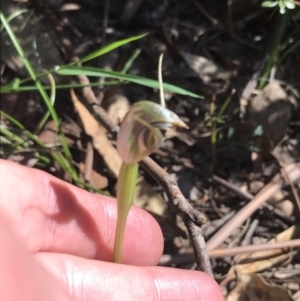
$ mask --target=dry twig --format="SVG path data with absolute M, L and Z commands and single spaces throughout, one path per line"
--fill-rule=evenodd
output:
M 210 239 L 207 243 L 207 249 L 210 250 L 214 249 L 222 243 L 232 234 L 234 230 L 238 227 L 254 212 L 276 192 L 284 186 L 288 184 L 286 180 L 284 175 L 288 175 L 289 180 L 291 183 L 295 181 L 300 178 L 300 163 L 296 164 L 292 163 L 282 168 L 281 174 L 277 174 L 270 183 L 263 188 L 255 197 L 234 216 L 231 220 Z
M 165 191 L 171 204 L 173 209 L 182 217 L 184 223 L 188 230 L 192 244 L 197 263 L 198 269 L 212 275 L 212 271 L 211 266 L 208 255 L 206 251 L 205 243 L 201 227 L 206 221 L 206 217 L 191 206 L 189 202 L 186 200 L 175 181 L 171 179 L 170 175 L 162 168 L 151 159 L 152 158 L 147 157 L 141 162 L 141 166 L 160 184 Z
M 247 191 L 242 191 L 239 187 L 220 177 L 214 174 L 213 179 L 220 184 L 236 193 L 240 197 L 250 201 L 254 198 L 254 195 L 253 195 Z M 260 205 L 267 209 L 274 214 L 279 218 L 284 221 L 290 224 L 294 223 L 296 219 L 292 216 L 288 216 L 283 212 L 279 209 L 268 203 L 264 203 Z
M 244 246 L 229 248 L 222 248 L 218 249 L 210 250 L 208 252 L 210 258 L 221 258 L 243 254 L 250 253 L 279 249 L 287 250 L 291 248 L 300 248 L 300 239 L 293 239 L 295 240 L 283 241 L 274 243 L 270 243 L 257 245 L 252 245 Z M 194 261 L 194 253 L 187 253 L 183 254 L 162 255 L 159 264 L 160 265 L 180 264 L 189 263 Z

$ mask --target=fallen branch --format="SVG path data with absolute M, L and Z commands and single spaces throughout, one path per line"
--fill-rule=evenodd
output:
M 160 184 L 165 191 L 172 207 L 182 218 L 185 225 L 189 233 L 193 248 L 196 260 L 197 265 L 199 270 L 203 271 L 210 275 L 213 275 L 211 266 L 208 255 L 206 251 L 206 247 L 201 227 L 206 221 L 206 217 L 200 212 L 193 208 L 183 195 L 175 181 L 171 179 L 170 175 L 162 168 L 151 159 L 152 158 L 147 157 L 142 161 L 140 165 Z

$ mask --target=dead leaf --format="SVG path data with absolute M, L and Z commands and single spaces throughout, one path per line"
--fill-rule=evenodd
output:
M 124 118 L 127 112 L 130 108 L 130 104 L 127 98 L 123 95 L 119 93 L 117 93 L 113 95 L 107 101 L 106 97 L 103 101 L 103 102 L 107 102 L 109 105 L 107 109 L 107 113 L 115 124 L 120 124 L 121 122 Z
M 226 301 L 287 301 L 293 301 L 288 292 L 281 287 L 277 285 L 271 285 L 266 282 L 260 275 L 252 274 L 244 274 L 237 269 L 237 284 L 235 288 L 231 291 L 227 297 Z
M 127 0 L 127 2 L 122 13 L 121 18 L 120 18 L 122 23 L 127 25 L 138 10 L 144 0 Z
M 253 253 L 251 256 L 243 255 L 245 256 L 240 256 L 238 260 L 239 264 L 231 268 L 235 268 L 239 269 L 242 273 L 248 274 L 258 272 L 264 270 L 273 266 L 281 262 L 287 258 L 288 254 L 282 250 L 274 249 L 275 250 L 262 251 Z M 300 237 L 300 223 L 299 223 L 278 234 L 275 238 L 271 239 L 268 243 L 272 243 L 276 242 L 287 241 Z
M 114 175 L 117 179 L 121 165 L 121 159 L 118 154 L 116 149 L 115 149 L 106 135 L 106 131 L 103 126 L 98 123 L 82 103 L 78 99 L 73 90 L 71 90 L 71 96 L 74 106 L 78 113 L 80 117 L 84 127 L 86 133 L 92 137 L 93 141 L 93 145 L 96 150 L 100 153 L 107 165 L 110 170 Z
M 284 214 L 291 217 L 294 211 L 294 205 L 292 201 L 286 198 L 286 197 L 281 190 L 280 190 L 273 194 L 271 198 L 269 198 L 268 203 L 272 204 L 275 207 L 281 210 Z M 263 188 L 265 184 L 261 181 L 252 181 L 250 184 L 250 192 L 255 195 L 256 194 Z
M 66 4 L 61 5 L 59 9 L 61 12 L 66 11 L 74 11 L 82 9 L 82 6 L 76 3 L 64 3 Z
M 45 144 L 50 147 L 53 147 L 57 145 L 61 145 L 60 137 L 59 137 L 58 133 L 58 129 L 54 121 L 53 120 L 49 120 L 45 125 L 42 130 L 38 137 L 40 141 L 41 141 Z M 65 138 L 68 145 L 74 145 L 79 141 L 80 137 L 80 129 L 76 123 L 74 122 L 61 121 L 60 124 L 60 130 L 65 134 Z
M 204 82 L 208 82 L 212 80 L 228 80 L 232 75 L 232 73 L 225 70 L 213 62 L 202 56 L 196 55 L 191 54 L 186 52 L 181 52 L 182 55 L 184 59 L 190 68 L 199 75 L 199 76 Z
M 154 191 L 152 187 L 143 177 L 139 177 L 136 189 L 135 196 L 134 204 L 137 206 L 157 215 L 162 216 L 164 215 L 167 208 L 167 206 L 161 195 Z
M 268 200 L 268 203 L 272 204 L 275 208 L 277 208 L 282 211 L 285 215 L 290 217 L 293 215 L 294 209 L 294 203 L 290 200 L 283 197 L 281 191 L 279 191 L 273 195 L 273 197 Z
M 248 119 L 256 126 L 262 126 L 263 133 L 262 134 L 262 149 L 264 152 L 268 152 L 272 151 L 277 144 L 284 138 L 285 134 L 290 118 L 291 110 L 291 106 L 286 93 L 281 87 L 278 82 L 272 82 L 267 85 L 254 99 L 250 102 L 248 110 Z
M 189 146 L 193 146 L 195 144 L 196 140 L 191 134 L 190 132 L 181 132 L 174 129 L 168 129 L 165 136 L 167 141 L 167 139 L 170 139 L 175 137 L 177 138 L 181 141 L 185 143 Z
M 293 300 L 296 301 L 300 301 L 300 291 L 299 291 L 293 295 Z
M 93 169 L 91 172 L 91 180 L 92 184 L 96 189 L 100 189 L 101 190 L 107 187 L 108 185 L 108 179 Z M 82 162 L 81 161 L 79 166 L 81 173 L 84 173 L 85 169 L 85 164 Z

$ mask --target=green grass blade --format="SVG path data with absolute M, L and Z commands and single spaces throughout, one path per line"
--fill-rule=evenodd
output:
M 9 36 L 13 44 L 19 55 L 23 60 L 25 66 L 32 80 L 33 80 L 47 107 L 50 112 L 51 116 L 59 130 L 60 121 L 56 112 L 52 105 L 50 100 L 43 86 L 36 76 L 35 72 L 25 54 L 20 44 L 2 12 L 0 10 L 0 17 L 1 21 Z M 78 176 L 75 169 L 72 164 L 72 159 L 70 151 L 63 132 L 59 134 L 64 152 L 68 162 L 63 168 L 65 167 L 71 175 L 73 179 L 77 180 Z
M 26 129 L 22 124 L 12 117 L 1 110 L 0 109 L 0 114 L 13 124 L 15 126 L 21 130 L 28 138 L 28 139 L 42 148 L 43 148 L 47 149 L 43 142 L 38 139 L 38 137 Z M 36 158 L 42 161 L 47 164 L 50 164 L 50 160 L 46 157 L 37 153 L 36 155 L 35 153 Z M 23 145 L 24 147 L 26 140 L 14 134 L 13 133 L 15 142 L 16 141 Z M 20 146 L 16 148 L 19 150 L 23 149 L 24 148 Z M 7 134 L 7 132 L 5 133 L 3 132 L 3 128 L 1 128 L 1 133 Z M 55 156 L 52 152 L 51 154 L 54 159 L 55 157 Z M 16 137 L 18 137 L 18 142 L 16 139 Z
M 128 38 L 114 42 L 94 52 L 79 60 L 80 63 L 83 63 L 93 59 L 99 56 L 103 55 L 116 49 L 120 47 L 130 43 L 134 41 L 139 40 L 149 34 L 147 33 L 143 34 L 142 34 Z
M 300 40 L 299 40 L 295 42 L 287 49 L 286 50 L 280 57 L 277 64 L 280 65 L 285 58 L 290 54 L 296 50 L 300 45 Z
M 286 29 L 290 21 L 292 15 L 290 11 L 289 11 L 282 15 L 278 14 L 277 17 L 270 41 L 268 55 L 268 59 L 265 66 L 264 71 L 260 80 L 258 87 L 259 90 L 262 90 L 268 81 L 269 76 L 270 76 L 272 68 L 278 63 L 278 58 L 280 45 L 284 36 Z
M 6 113 L 4 111 L 0 110 L 0 115 L 4 116 L 5 118 L 21 130 L 34 142 L 38 145 L 42 147 L 45 147 L 44 143 L 39 140 L 38 137 L 29 131 L 18 121 Z
M 11 83 L 0 87 L 0 93 L 22 92 L 25 91 L 33 91 L 37 90 L 37 86 L 17 86 L 17 88 L 13 88 L 13 83 Z M 72 83 L 74 84 L 66 84 L 56 85 L 56 90 L 63 89 L 72 89 L 76 88 L 93 87 L 99 87 L 99 82 L 91 82 L 87 85 Z M 102 86 L 106 86 L 115 85 L 119 84 L 119 81 L 109 81 L 107 82 L 101 83 Z M 49 90 L 53 87 L 49 86 L 43 86 L 45 90 Z
M 24 146 L 25 148 L 27 145 L 25 144 L 27 144 L 25 140 L 22 138 L 18 136 L 14 133 L 12 132 L 8 129 L 2 126 L 0 126 L 1 134 L 2 136 L 3 134 L 6 138 L 11 144 L 15 143 L 18 144 L 14 147 L 18 150 L 22 150 Z
M 92 59 L 105 54 L 109 52 L 110 51 L 114 50 L 131 42 L 142 38 L 148 34 L 149 33 L 145 33 L 145 34 L 138 35 L 133 37 L 117 41 L 110 44 L 79 60 L 80 61 L 75 61 L 70 63 L 63 67 L 69 67 L 77 64 L 80 63 L 86 62 Z M 44 76 L 55 71 L 54 69 L 43 72 L 36 75 L 38 79 L 40 76 Z M 32 78 L 26 78 L 22 80 L 21 79 L 20 84 L 23 84 L 29 81 Z
M 139 49 L 136 49 L 132 55 L 128 60 L 124 66 L 124 67 L 121 71 L 121 73 L 127 73 L 130 68 L 131 67 L 133 63 L 139 55 L 141 52 L 142 51 L 141 48 L 137 48 Z
M 48 75 L 51 85 L 50 97 L 51 107 L 54 107 L 56 94 L 56 88 L 54 79 L 52 75 L 50 74 Z M 48 119 L 50 115 L 51 114 L 49 110 L 48 110 L 42 119 L 37 127 L 37 131 L 40 131 L 43 127 Z
M 58 67 L 56 70 L 57 73 L 61 75 L 71 75 L 75 76 L 80 75 L 84 75 L 94 77 L 100 77 L 116 79 L 138 84 L 152 88 L 159 89 L 159 85 L 158 81 L 150 79 L 137 76 L 114 71 L 110 71 L 98 68 L 86 67 Z M 163 86 L 164 90 L 169 92 L 192 97 L 197 98 L 203 98 L 203 97 L 191 92 L 168 83 L 164 83 Z
M 25 9 L 22 9 L 18 10 L 13 13 L 7 18 L 7 22 L 9 23 L 15 18 L 24 13 L 29 12 L 30 12 L 29 10 Z M 4 27 L 2 24 L 0 27 L 0 31 L 1 31 L 5 28 Z

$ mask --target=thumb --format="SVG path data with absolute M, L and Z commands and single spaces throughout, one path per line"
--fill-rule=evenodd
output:
M 74 301 L 62 287 L 56 281 L 31 255 L 26 247 L 18 237 L 9 228 L 0 214 L 0 278 L 0 292 L 1 300 L 13 301 L 17 301 L 21 300 L 26 301 L 51 301 L 55 300 L 66 301 Z

